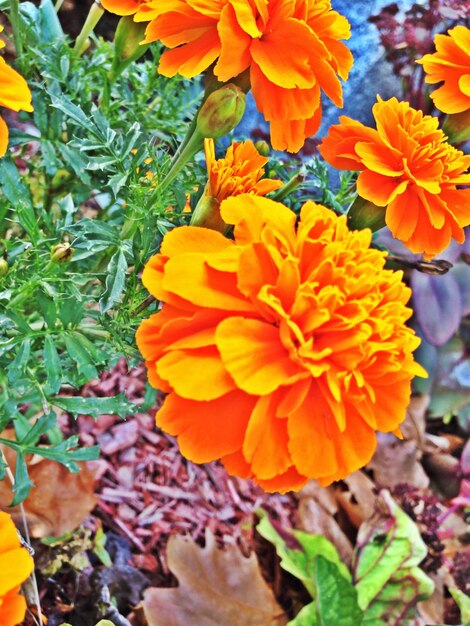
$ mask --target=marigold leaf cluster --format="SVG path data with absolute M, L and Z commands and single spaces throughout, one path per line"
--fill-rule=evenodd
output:
M 373 108 L 376 130 L 345 116 L 340 117 L 340 124 L 332 126 L 320 147 L 321 154 L 334 168 L 360 171 L 357 183 L 358 195 L 380 207 L 386 207 L 385 220 L 393 235 L 400 240 L 414 253 L 425 253 L 429 258 L 445 250 L 453 237 L 460 244 L 465 240 L 464 227 L 470 225 L 470 188 L 461 189 L 461 185 L 470 185 L 470 174 L 466 173 L 470 165 L 470 157 L 448 143 L 446 135 L 438 127 L 438 119 L 414 109 L 406 102 L 399 102 L 396 97 L 384 102 L 380 98 Z
M 146 361 L 150 383 L 168 394 L 157 416 L 157 425 L 177 438 L 183 455 L 200 464 L 220 458 L 230 473 L 253 478 L 268 492 L 300 488 L 311 477 L 327 485 L 364 465 L 372 457 L 376 444 L 376 430 L 397 432 L 410 397 L 410 381 L 415 374 L 426 375 L 412 357 L 419 340 L 405 323 L 412 313 L 406 305 L 411 292 L 401 281 L 402 273 L 384 269 L 385 253 L 370 248 L 371 231 L 348 231 L 346 218 L 310 201 L 303 206 L 297 226 L 295 214 L 285 206 L 265 198 L 245 194 L 223 200 L 220 211 L 225 223 L 234 225 L 234 241 L 204 227 L 180 227 L 165 235 L 160 253 L 150 259 L 141 278 L 150 292 L 165 304 L 161 310 L 142 323 L 137 333 L 137 344 Z
M 14 626 L 23 622 L 26 609 L 26 603 L 24 597 L 19 594 L 20 585 L 25 581 L 32 572 L 34 567 L 33 559 L 25 548 L 21 546 L 16 528 L 10 516 L 6 513 L 0 511 L 0 623 L 4 626 Z

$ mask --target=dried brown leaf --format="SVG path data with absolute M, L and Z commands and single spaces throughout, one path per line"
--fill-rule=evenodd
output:
M 282 608 L 278 605 L 271 590 L 262 577 L 257 559 L 253 552 L 249 558 L 244 557 L 236 546 L 229 545 L 223 550 L 217 548 L 214 535 L 207 531 L 205 548 L 201 548 L 190 538 L 180 535 L 175 535 L 170 538 L 167 548 L 168 565 L 180 583 L 177 588 L 149 588 L 144 595 L 143 607 L 149 626 L 284 626 L 287 620 Z
M 353 526 L 357 528 L 367 519 L 372 515 L 375 509 L 376 501 L 375 485 L 363 471 L 356 471 L 343 481 L 348 487 L 347 492 L 340 488 L 335 489 L 335 494 L 338 502 L 347 515 Z
M 333 487 L 323 488 L 315 481 L 310 481 L 299 493 L 299 500 L 298 509 L 296 515 L 296 527 L 310 533 L 323 535 L 333 543 L 337 549 L 343 561 L 348 565 L 351 564 L 353 548 L 350 541 L 339 525 L 334 516 L 338 510 L 338 506 L 334 492 Z
M 94 491 L 95 475 L 93 469 L 85 463 L 79 463 L 80 469 L 79 474 L 73 474 L 63 466 L 53 461 L 35 456 L 28 459 L 28 466 L 30 477 L 35 486 L 24 503 L 25 510 L 31 534 L 35 537 L 54 536 L 59 536 L 78 527 L 92 510 L 97 500 Z M 12 499 L 11 485 L 5 480 L 0 483 L 0 509 L 8 510 L 14 518 L 19 519 L 19 507 L 7 508 Z M 11 448 L 3 447 L 2 449 L 13 472 L 15 465 L 15 455 Z M 8 436 L 3 432 L 2 437 Z

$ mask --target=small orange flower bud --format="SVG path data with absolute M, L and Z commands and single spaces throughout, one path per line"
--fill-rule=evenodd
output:
M 197 128 L 199 132 L 203 137 L 212 138 L 219 138 L 225 135 L 233 129 L 242 119 L 245 109 L 245 104 L 246 98 L 244 93 L 239 87 L 232 83 L 228 83 L 208 96 L 200 110 L 197 119 Z

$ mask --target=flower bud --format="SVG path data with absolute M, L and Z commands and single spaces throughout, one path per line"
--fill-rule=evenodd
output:
M 233 129 L 239 123 L 243 116 L 245 109 L 245 102 L 246 98 L 244 92 L 238 87 L 232 83 L 228 83 L 219 89 L 211 93 L 202 105 L 197 118 L 197 129 L 202 136 L 208 138 L 219 138 L 225 135 Z
M 64 263 L 70 260 L 73 254 L 74 250 L 68 243 L 62 243 L 58 244 L 51 249 L 51 261 L 58 263 Z
M 447 136 L 450 143 L 454 144 L 470 140 L 470 109 L 469 109 L 460 113 L 448 115 L 442 127 L 442 129 Z
M 269 144 L 264 140 L 259 140 L 254 143 L 255 148 L 261 156 L 267 157 L 269 155 L 270 149 Z
M 132 15 L 121 17 L 115 32 L 114 43 L 116 57 L 121 61 L 135 60 L 147 51 L 148 46 L 141 45 L 142 40 L 144 39 L 145 31 L 147 24 L 143 23 L 135 22 Z
M 9 267 L 8 263 L 4 258 L 0 258 L 0 277 L 1 277 L 7 274 Z
M 374 232 L 384 227 L 385 225 L 385 207 L 380 207 L 365 199 L 359 196 L 358 195 L 349 208 L 347 215 L 347 221 L 349 229 L 354 230 L 360 230 L 366 228 L 370 228 Z

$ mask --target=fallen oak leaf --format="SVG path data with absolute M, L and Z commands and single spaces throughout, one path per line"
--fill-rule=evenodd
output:
M 80 471 L 76 474 L 72 474 L 68 469 L 56 462 L 36 455 L 27 457 L 29 477 L 35 486 L 31 491 L 27 499 L 23 503 L 32 537 L 40 538 L 50 536 L 60 537 L 65 533 L 76 529 L 88 515 L 95 505 L 97 498 L 94 492 L 95 474 L 90 465 L 84 462 L 79 462 Z M 12 499 L 11 485 L 5 480 L 0 482 L 0 509 L 8 510 L 16 521 L 20 519 L 20 512 L 19 507 L 9 507 Z M 12 449 L 3 445 L 1 448 L 12 471 L 15 471 L 16 455 Z M 2 438 L 13 438 L 9 431 L 3 431 Z
M 284 626 L 287 622 L 286 615 L 276 601 L 272 591 L 262 577 L 256 556 L 253 552 L 248 558 L 243 556 L 237 546 L 229 545 L 222 550 L 217 548 L 214 535 L 207 530 L 205 548 L 200 548 L 191 538 L 181 535 L 173 535 L 168 542 L 167 557 L 169 567 L 180 583 L 177 588 L 150 588 L 145 591 L 142 607 L 149 626 Z

